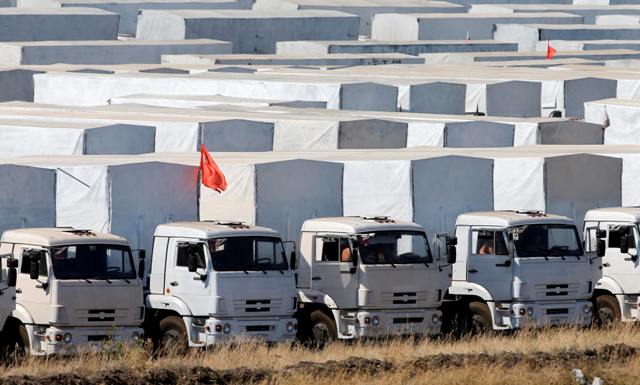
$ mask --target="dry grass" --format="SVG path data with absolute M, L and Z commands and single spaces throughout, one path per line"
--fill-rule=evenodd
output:
M 30 359 L 16 366 L 0 368 L 0 380 L 20 376 L 46 377 L 61 374 L 73 374 L 85 377 L 116 370 L 138 374 L 161 369 L 184 371 L 197 366 L 214 369 L 219 372 L 232 369 L 246 368 L 269 374 L 261 382 L 272 384 L 312 383 L 317 384 L 347 384 L 366 383 L 371 385 L 397 383 L 410 384 L 542 384 L 546 385 L 575 383 L 570 374 L 571 365 L 563 361 L 550 361 L 533 368 L 530 363 L 516 361 L 505 364 L 488 364 L 472 357 L 465 360 L 463 364 L 444 367 L 417 367 L 415 362 L 421 358 L 455 354 L 502 356 L 508 353 L 519 353 L 527 356 L 538 352 L 555 353 L 566 351 L 582 351 L 617 344 L 623 344 L 638 349 L 638 354 L 622 362 L 589 361 L 588 367 L 581 367 L 589 377 L 596 375 L 605 379 L 607 384 L 640 383 L 640 329 L 631 325 L 623 325 L 610 329 L 550 329 L 539 331 L 524 331 L 509 335 L 489 335 L 455 341 L 443 339 L 429 340 L 393 339 L 386 341 L 363 343 L 336 343 L 320 351 L 282 345 L 268 346 L 258 343 L 246 343 L 203 351 L 192 351 L 185 357 L 174 356 L 152 360 L 143 348 L 128 348 L 114 354 L 87 352 L 72 358 L 48 359 Z M 369 371 L 351 368 L 343 363 L 352 356 L 372 360 L 380 360 L 394 368 Z M 300 362 L 321 363 L 312 368 L 331 367 L 329 361 L 340 361 L 329 373 L 316 370 L 300 369 Z M 199 381 L 183 382 L 184 378 L 177 383 L 196 383 Z M 289 369 L 297 364 L 297 370 Z

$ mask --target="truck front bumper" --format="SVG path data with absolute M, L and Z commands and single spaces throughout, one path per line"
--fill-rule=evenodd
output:
M 491 310 L 494 316 L 494 328 L 501 329 L 517 329 L 525 327 L 537 327 L 567 325 L 587 326 L 591 325 L 593 318 L 593 307 L 591 301 L 585 300 L 566 303 L 531 303 L 521 302 L 498 304 L 500 303 L 492 303 Z
M 354 319 L 345 318 L 341 311 L 341 324 L 343 320 L 352 320 L 347 326 L 348 334 L 353 338 L 370 338 L 405 335 L 419 335 L 432 336 L 440 334 L 442 319 L 442 312 L 436 309 L 410 309 L 405 310 L 377 310 L 357 311 Z
M 144 332 L 142 328 L 133 326 L 115 327 L 68 327 L 33 325 L 27 325 L 26 328 L 30 339 L 31 347 L 31 354 L 40 356 L 55 355 L 62 355 L 71 354 L 83 349 L 114 350 L 118 344 L 135 344 L 142 340 Z
M 205 346 L 218 344 L 222 343 L 237 342 L 249 340 L 258 340 L 271 343 L 280 342 L 291 342 L 295 341 L 297 330 L 297 320 L 292 317 L 273 317 L 257 319 L 223 318 L 211 318 L 207 318 L 203 327 L 194 327 L 194 335 L 197 339 L 191 344 L 194 346 Z

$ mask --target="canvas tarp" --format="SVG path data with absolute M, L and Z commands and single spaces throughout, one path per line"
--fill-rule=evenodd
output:
M 126 124 L 95 125 L 69 122 L 57 123 L 46 121 L 12 120 L 0 119 L 0 134 L 2 138 L 0 142 L 0 157 L 48 155 L 128 155 L 154 152 L 155 146 L 155 127 Z

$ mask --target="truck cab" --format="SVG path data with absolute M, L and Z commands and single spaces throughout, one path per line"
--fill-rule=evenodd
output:
M 495 211 L 464 213 L 457 218 L 455 233 L 457 259 L 453 267 L 453 279 L 447 298 L 458 301 L 458 311 L 464 328 L 472 332 L 481 332 L 487 330 L 502 330 L 563 324 L 590 325 L 592 320 L 592 305 L 590 299 L 595 280 L 590 259 L 584 256 L 579 234 L 574 223 L 570 218 L 538 212 Z
M 155 231 L 148 291 L 145 298 L 147 309 L 146 330 L 153 336 L 157 348 L 183 350 L 189 347 L 202 347 L 245 338 L 257 338 L 269 342 L 294 341 L 298 324 L 293 316 L 297 305 L 294 277 L 279 233 L 271 229 L 232 222 L 208 221 L 204 222 L 177 222 L 158 226 Z
M 15 292 L 16 306 L 9 321 L 14 329 L 15 342 L 23 354 L 37 356 L 72 353 L 83 347 L 105 347 L 108 341 L 135 342 L 141 338 L 143 331 L 141 327 L 144 316 L 142 285 L 134 266 L 134 260 L 127 241 L 123 238 L 108 234 L 68 228 L 31 228 L 5 231 L 0 241 L 0 254 L 10 254 L 18 263 L 17 282 Z
M 595 258 L 599 259 L 597 264 L 599 277 L 595 286 L 593 297 L 596 309 L 596 315 L 595 320 L 600 324 L 605 324 L 616 321 L 630 322 L 639 320 L 640 314 L 640 280 L 640 268 L 638 258 L 638 249 L 640 214 L 640 207 L 616 207 L 595 209 L 588 211 L 585 216 L 584 229 L 584 248 L 589 253 L 595 253 Z
M 15 288 L 17 277 L 17 260 L 13 259 L 10 254 L 0 255 L 0 352 L 9 352 L 14 345 L 14 334 L 9 321 L 12 313 L 15 309 Z
M 382 337 L 401 334 L 430 335 L 439 334 L 443 315 L 438 308 L 450 283 L 450 272 L 445 261 L 434 260 L 424 229 L 418 224 L 398 221 L 385 217 L 330 217 L 307 220 L 302 227 L 300 243 L 300 257 L 297 280 L 300 302 L 297 316 L 301 326 L 300 338 L 319 345 L 338 339 L 354 339 L 366 337 Z

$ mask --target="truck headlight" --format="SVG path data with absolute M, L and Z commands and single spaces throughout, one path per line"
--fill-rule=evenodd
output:
M 69 333 L 65 333 L 63 337 L 63 341 L 68 344 L 69 343 L 72 341 L 72 335 Z
M 439 323 L 440 321 L 440 315 L 436 313 L 432 315 L 432 322 L 434 325 Z
M 294 330 L 294 323 L 292 322 L 288 322 L 286 326 L 286 330 L 288 333 L 292 333 Z
M 229 324 L 224 324 L 223 328 L 223 332 L 226 334 L 229 334 L 231 331 L 231 325 Z
M 583 313 L 586 315 L 591 314 L 592 310 L 592 306 L 589 304 L 585 304 L 583 307 Z
M 371 324 L 374 326 L 379 326 L 380 324 L 380 318 L 376 315 L 371 318 Z
M 533 316 L 534 312 L 534 311 L 533 307 L 528 307 L 526 311 L 527 316 L 529 317 Z

